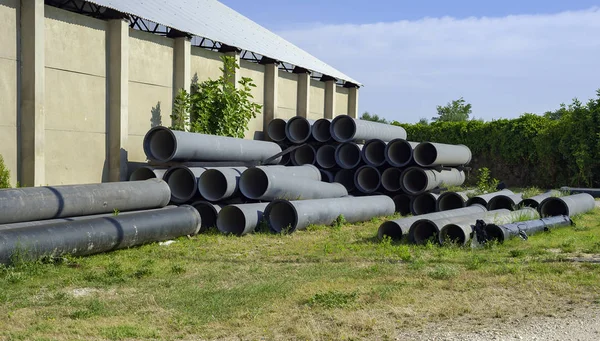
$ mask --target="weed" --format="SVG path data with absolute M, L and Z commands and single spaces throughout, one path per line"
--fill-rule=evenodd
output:
M 147 339 L 151 338 L 156 339 L 159 335 L 155 330 L 151 329 L 145 329 L 139 326 L 133 325 L 120 325 L 122 326 L 106 327 L 101 329 L 101 334 L 105 337 L 111 340 L 138 339 Z
M 428 272 L 428 276 L 434 279 L 441 280 L 447 280 L 456 277 L 459 273 L 457 269 L 451 266 L 443 264 L 439 264 L 434 267 L 434 269 Z
M 119 210 L 115 208 L 113 211 L 113 216 L 118 216 L 120 212 Z
M 560 244 L 561 251 L 565 253 L 571 253 L 575 251 L 575 247 L 574 242 L 576 241 L 572 238 L 568 238 Z
M 72 319 L 86 319 L 97 316 L 102 316 L 107 314 L 107 310 L 105 306 L 102 302 L 97 299 L 93 299 L 86 304 L 84 309 L 75 311 L 68 316 Z
M 338 230 L 340 229 L 347 223 L 344 216 L 343 215 L 339 215 L 334 222 L 332 226 L 333 228 Z
M 330 309 L 333 308 L 341 308 L 347 306 L 352 303 L 355 302 L 358 296 L 357 292 L 347 293 L 336 291 L 328 291 L 328 292 L 316 294 L 309 299 L 307 303 L 310 307 L 319 306 Z
M 186 270 L 184 266 L 177 264 L 173 264 L 171 268 L 171 272 L 174 274 L 182 274 L 186 272 Z
M 511 250 L 509 253 L 510 257 L 517 258 L 523 257 L 525 254 L 524 250 L 520 250 L 516 249 L 518 250 Z
M 497 187 L 500 181 L 494 178 L 491 178 L 491 172 L 488 168 L 484 167 L 479 169 L 478 170 L 478 175 L 477 188 L 475 191 L 475 195 L 479 195 L 483 194 L 497 191 Z
M 530 187 L 522 190 L 522 195 L 523 199 L 527 199 L 533 197 L 542 193 L 543 191 L 540 189 L 536 187 Z

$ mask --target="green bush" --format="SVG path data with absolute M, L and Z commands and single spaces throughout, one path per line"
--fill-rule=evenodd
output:
M 11 187 L 10 182 L 10 172 L 6 166 L 5 166 L 3 157 L 0 154 L 0 189 L 5 188 L 9 188 Z

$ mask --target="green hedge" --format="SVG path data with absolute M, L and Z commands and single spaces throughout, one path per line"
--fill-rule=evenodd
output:
M 572 186 L 600 186 L 600 90 L 598 90 L 598 97 L 584 104 L 575 99 L 569 107 L 562 105 L 560 109 L 543 115 L 525 114 L 516 119 L 503 119 L 486 122 L 475 120 L 460 122 L 436 122 L 429 124 L 402 124 L 395 121 L 391 124 L 403 126 L 407 131 L 408 139 L 412 141 L 427 141 L 456 144 L 464 144 L 469 146 L 474 155 L 473 168 L 486 167 L 490 168 L 493 176 L 503 180 L 508 178 L 511 186 L 536 186 L 548 188 L 567 185 Z

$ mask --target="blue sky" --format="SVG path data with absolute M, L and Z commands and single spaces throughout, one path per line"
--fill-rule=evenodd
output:
M 435 115 L 435 106 L 460 97 L 473 104 L 473 116 L 488 120 L 503 117 L 516 117 L 525 112 L 544 113 L 575 97 L 586 100 L 594 96 L 600 84 L 600 0 L 561 1 L 553 0 L 517 1 L 513 0 L 497 1 L 380 1 L 336 0 L 274 1 L 220 0 L 225 4 L 363 83 L 360 94 L 359 110 L 378 114 L 392 120 L 415 122 L 422 117 L 429 118 Z

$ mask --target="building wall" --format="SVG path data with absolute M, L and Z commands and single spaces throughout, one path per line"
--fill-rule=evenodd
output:
M 348 88 L 340 87 L 341 86 L 336 86 L 336 93 L 335 108 L 334 113 L 335 115 L 348 114 Z
M 240 63 L 240 76 L 251 78 L 256 87 L 252 88 L 251 93 L 253 97 L 253 101 L 263 106 L 259 115 L 255 118 L 251 119 L 248 125 L 248 129 L 244 138 L 250 139 L 254 139 L 256 133 L 261 132 L 263 128 L 264 96 L 264 80 L 265 66 L 255 63 L 253 63 L 242 60 Z
M 11 176 L 11 183 L 15 185 L 17 178 L 17 116 L 19 103 L 18 100 L 18 77 L 19 59 L 17 41 L 18 43 L 18 13 L 17 9 L 19 4 L 18 0 L 0 0 L 0 23 L 4 31 L 0 35 L 0 103 L 2 107 L 0 111 L 0 154 L 4 158 L 4 163 L 10 172 Z
M 287 119 L 296 116 L 297 112 L 297 97 L 298 75 L 292 73 L 279 71 L 278 75 L 279 79 L 278 80 L 277 107 L 275 114 L 275 118 L 282 118 Z
M 308 118 L 316 120 L 324 117 L 325 93 L 325 84 L 326 83 L 314 80 L 311 80 L 310 94 L 309 113 Z
M 210 79 L 218 79 L 222 74 L 221 68 L 223 67 L 222 60 L 219 58 L 223 55 L 221 53 L 215 52 L 203 48 L 191 46 L 191 52 L 190 65 L 191 69 L 192 79 L 196 79 L 200 82 Z

